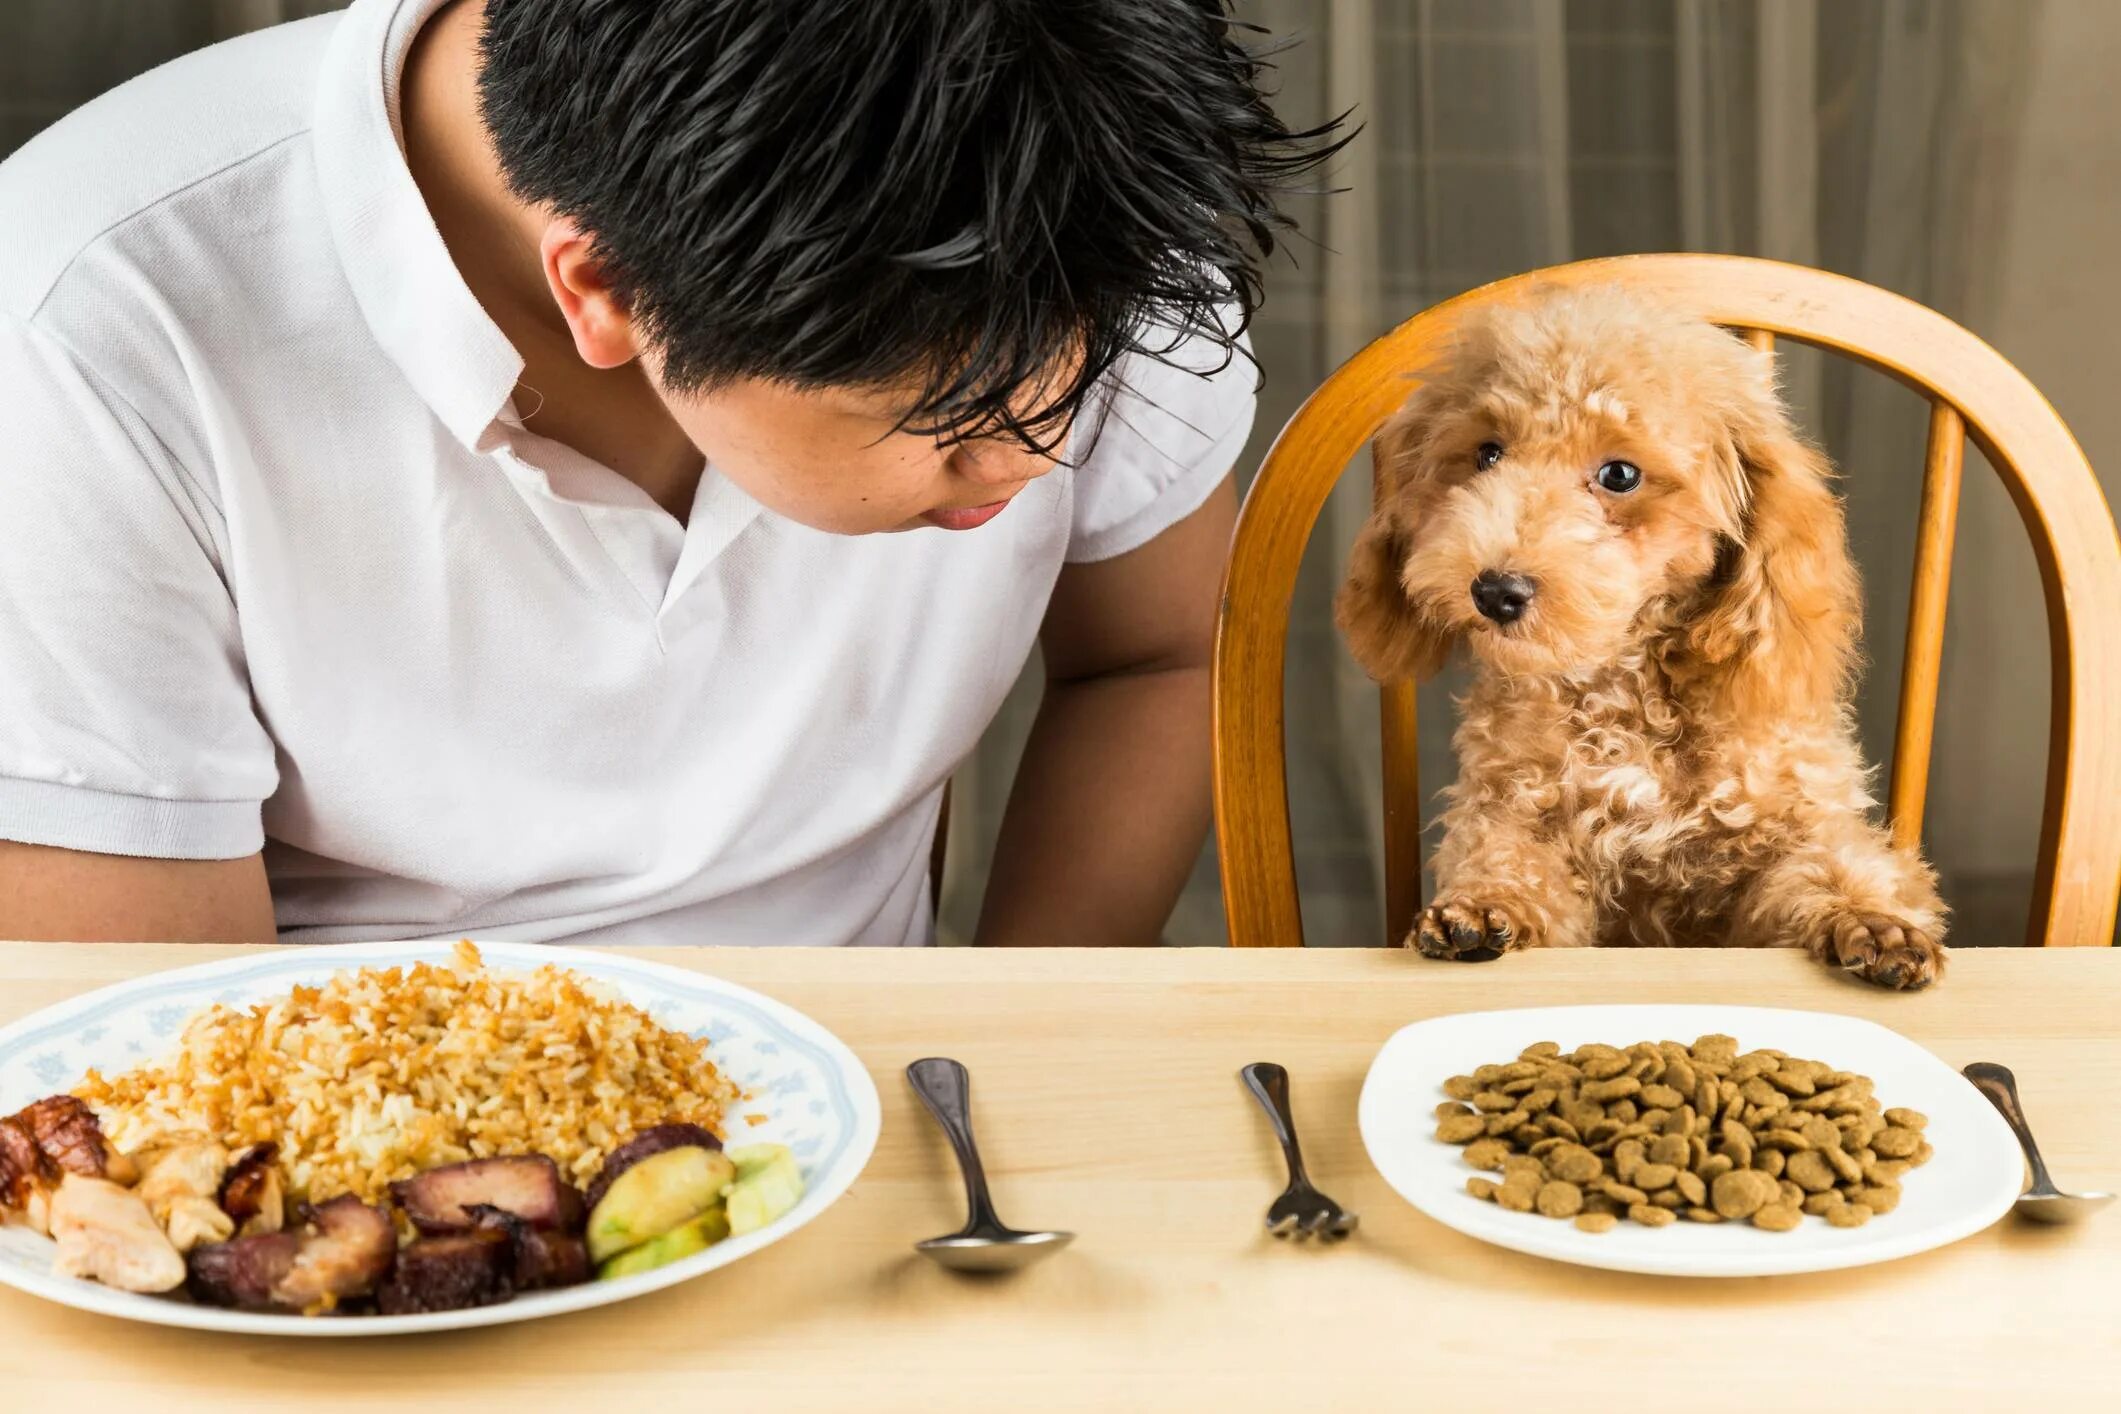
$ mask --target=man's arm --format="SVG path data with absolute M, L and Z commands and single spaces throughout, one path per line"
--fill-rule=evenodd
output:
M 1005 813 L 977 937 L 981 945 L 1155 945 L 1199 853 L 1210 820 L 1210 656 L 1221 578 L 1237 507 L 1234 489 L 1227 477 L 1200 508 L 1143 546 L 1112 559 L 1063 569 L 1040 638 L 1048 683 Z
M 19 941 L 120 941 L 270 943 L 276 939 L 271 901 L 261 857 L 208 861 L 132 858 L 0 841 L 0 939 Z

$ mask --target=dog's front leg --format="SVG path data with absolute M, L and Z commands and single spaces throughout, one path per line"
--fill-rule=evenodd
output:
M 1589 946 L 1595 941 L 1592 909 L 1586 885 L 1563 850 L 1539 831 L 1537 815 L 1497 804 L 1494 799 L 1468 795 L 1443 816 L 1444 836 L 1436 855 L 1437 901 L 1422 912 L 1407 943 L 1431 957 L 1472 961 L 1523 948 Z
M 1741 898 L 1735 942 L 1752 946 L 1803 946 L 1815 957 L 1879 985 L 1899 989 L 1921 988 L 1941 977 L 1947 957 L 1942 940 L 1945 909 L 1936 892 L 1933 875 L 1920 858 L 1894 847 L 1880 830 L 1861 819 L 1816 823 L 1813 842 L 1773 861 L 1752 882 Z

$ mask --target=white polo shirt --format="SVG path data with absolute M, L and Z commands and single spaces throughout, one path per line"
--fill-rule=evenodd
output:
M 456 935 L 641 944 L 913 944 L 930 937 L 925 861 L 941 785 L 974 746 L 1030 651 L 1059 568 L 1136 548 L 1199 506 L 1233 462 L 1252 421 L 1252 370 L 1242 361 L 1211 379 L 1135 359 L 1095 450 L 1035 483 L 985 528 L 841 538 L 777 518 L 709 468 L 683 526 L 612 470 L 511 425 L 520 358 L 456 273 L 409 174 L 396 135 L 396 78 L 414 33 L 440 0 L 359 0 L 350 11 L 249 36 L 178 60 L 88 105 L 0 164 L 0 838 L 108 853 L 178 858 L 265 857 L 282 934 L 314 941 Z

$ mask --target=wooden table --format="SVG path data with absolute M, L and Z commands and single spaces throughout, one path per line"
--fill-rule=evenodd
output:
M 2052 1164 L 2067 1183 L 2121 1188 L 2121 955 L 2105 950 L 1961 952 L 1941 989 L 1907 997 L 1864 989 L 1789 953 L 1555 952 L 1465 968 L 1379 951 L 986 952 L 660 951 L 653 956 L 770 991 L 835 1029 L 870 1064 L 884 1102 L 883 1138 L 863 1179 L 825 1218 L 740 1267 L 633 1302 L 549 1321 L 441 1336 L 340 1342 L 216 1336 L 116 1323 L 0 1290 L 0 1408 L 9 1411 L 487 1407 L 582 1410 L 1257 1410 L 1494 1409 L 1547 1390 L 1575 1409 L 2109 1409 L 2121 1376 L 2121 1211 L 2076 1230 L 2005 1224 L 1942 1251 L 1879 1267 L 1817 1276 L 1722 1282 L 1665 1281 L 1571 1268 L 1483 1246 L 1426 1220 L 1392 1195 L 1369 1164 L 1354 1129 L 1358 1088 L 1375 1049 L 1401 1023 L 1440 1012 L 1604 1000 L 1778 1004 L 1869 1016 L 1918 1039 L 1955 1066 L 1983 1057 L 2013 1066 Z M 974 1071 L 978 1126 L 1005 1217 L 1078 1231 L 1072 1250 L 999 1284 L 952 1277 L 914 1256 L 909 1242 L 956 1226 L 962 1198 L 945 1146 L 902 1082 L 902 1066 L 932 1052 L 959 1056 Z M 1364 1218 L 1357 1238 L 1334 1249 L 1282 1245 L 1262 1235 L 1259 1216 L 1281 1180 L 1278 1155 L 1233 1072 L 1260 1057 L 1286 1062 L 1314 1176 Z M 85 989 L 230 949 L 0 944 L 0 1023 Z

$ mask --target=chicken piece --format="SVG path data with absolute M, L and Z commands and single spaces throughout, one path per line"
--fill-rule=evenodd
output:
M 481 1159 L 434 1168 L 391 1185 L 391 1193 L 422 1234 L 469 1231 L 479 1223 L 468 1210 L 478 1206 L 497 1208 L 543 1230 L 579 1231 L 585 1219 L 582 1195 L 562 1179 L 556 1163 L 542 1154 Z
M 180 1136 L 137 1156 L 140 1172 L 135 1190 L 161 1224 L 179 1253 L 186 1253 L 204 1243 L 225 1241 L 235 1234 L 235 1223 L 217 1201 L 223 1174 L 229 1163 L 229 1154 L 221 1144 L 205 1136 Z
M 302 1227 L 199 1246 L 189 1254 L 190 1291 L 196 1298 L 213 1304 L 258 1309 L 319 1312 L 371 1294 L 390 1271 L 396 1252 L 396 1233 L 388 1215 L 348 1194 L 311 1208 Z
M 0 1118 L 0 1220 L 18 1214 L 41 1233 L 48 1231 L 48 1200 L 58 1178 L 56 1169 L 38 1146 L 28 1125 L 20 1115 Z
M 578 1284 L 590 1280 L 593 1272 L 585 1241 L 576 1234 L 538 1229 L 514 1215 L 489 1206 L 477 1205 L 471 1211 L 482 1229 L 502 1230 L 511 1241 L 513 1258 L 509 1281 L 517 1292 Z
M 668 1123 L 650 1127 L 637 1133 L 606 1156 L 597 1177 L 593 1180 L 586 1194 L 586 1208 L 593 1210 L 613 1181 L 630 1167 L 658 1153 L 677 1147 L 698 1147 L 717 1152 L 723 1147 L 720 1139 L 704 1127 L 688 1123 Z
M 239 1155 L 223 1177 L 218 1197 L 220 1207 L 237 1226 L 238 1234 L 246 1236 L 279 1231 L 285 1224 L 284 1195 L 279 1174 L 273 1163 L 277 1147 L 270 1142 L 251 1146 Z
M 106 1178 L 109 1150 L 96 1115 L 84 1102 L 70 1095 L 51 1095 L 25 1108 L 15 1117 L 25 1123 L 41 1151 L 58 1169 L 87 1177 Z
M 184 1282 L 185 1262 L 157 1223 L 147 1204 L 135 1193 L 107 1180 L 67 1172 L 50 1202 L 50 1229 L 59 1246 L 52 1268 L 57 1274 L 91 1279 L 119 1290 L 152 1293 L 170 1291 Z
M 429 1313 L 496 1304 L 509 1300 L 513 1294 L 511 1274 L 515 1258 L 514 1247 L 508 1233 L 497 1228 L 479 1228 L 470 1231 L 422 1238 L 401 1249 L 391 1276 L 378 1292 L 377 1309 L 385 1315 Z

